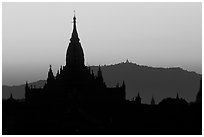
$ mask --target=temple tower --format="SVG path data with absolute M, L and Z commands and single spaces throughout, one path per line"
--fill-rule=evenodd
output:
M 70 41 L 67 51 L 66 56 L 66 66 L 69 67 L 80 67 L 84 66 L 84 55 L 83 50 L 81 46 L 80 39 L 79 39 L 76 27 L 76 18 L 74 14 L 73 21 L 73 30 Z

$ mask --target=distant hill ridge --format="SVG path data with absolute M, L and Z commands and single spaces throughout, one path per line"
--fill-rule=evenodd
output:
M 188 102 L 195 101 L 196 95 L 199 89 L 200 80 L 202 76 L 201 74 L 198 74 L 192 71 L 188 71 L 178 67 L 174 68 L 170 68 L 152 67 L 144 66 L 133 63 L 126 61 L 128 62 L 124 62 L 112 65 L 105 65 L 101 66 L 102 71 L 104 79 L 108 87 L 116 86 L 117 83 L 122 84 L 123 79 L 126 84 L 126 98 L 129 99 L 137 95 L 138 91 L 142 98 L 142 103 L 149 103 L 153 95 L 157 103 L 167 97 L 176 97 L 177 91 L 179 94 L 179 96 L 187 100 Z M 25 84 L 15 86 L 7 86 L 3 85 L 2 90 L 2 98 L 8 98 L 11 92 L 15 98 L 24 98 L 24 90 Z M 29 84 L 35 85 L 37 87 L 43 87 L 46 81 L 44 80 L 40 80 Z M 95 75 L 98 69 L 98 66 L 91 66 L 91 69 L 94 71 Z

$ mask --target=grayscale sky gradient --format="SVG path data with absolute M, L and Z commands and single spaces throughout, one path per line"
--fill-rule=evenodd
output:
M 3 14 L 2 50 L 3 54 L 2 58 L 3 84 L 12 85 L 23 84 L 26 80 L 30 82 L 47 78 L 47 72 L 51 63 L 55 74 L 60 65 L 65 65 L 65 56 L 72 30 L 72 26 L 73 10 L 76 10 L 77 24 L 78 32 L 85 55 L 85 59 L 86 65 L 113 64 L 121 62 L 127 59 L 132 62 L 142 65 L 157 67 L 181 67 L 190 71 L 201 73 L 202 69 L 202 7 L 201 3 L 122 3 L 117 3 L 3 3 Z

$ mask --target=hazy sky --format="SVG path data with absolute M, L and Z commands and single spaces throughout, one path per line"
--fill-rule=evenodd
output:
M 3 54 L 2 58 L 3 84 L 13 85 L 25 83 L 26 80 L 30 82 L 47 78 L 47 72 L 51 63 L 55 73 L 60 66 L 65 64 L 65 56 L 72 30 L 72 26 L 73 10 L 76 10 L 77 26 L 79 36 L 85 55 L 85 61 L 86 65 L 113 64 L 121 62 L 127 59 L 132 62 L 142 65 L 161 67 L 181 67 L 190 71 L 195 71 L 200 74 L 202 70 L 202 7 L 201 3 L 123 3 L 117 3 L 3 3 L 2 24 L 2 41 L 2 50 Z

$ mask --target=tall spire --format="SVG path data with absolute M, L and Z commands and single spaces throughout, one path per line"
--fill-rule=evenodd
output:
M 69 45 L 67 50 L 66 57 L 66 66 L 84 66 L 84 55 L 83 50 L 81 46 L 81 43 L 78 41 L 81 39 L 79 39 L 76 27 L 76 19 L 75 12 L 74 10 L 73 25 L 73 30 Z
M 72 35 L 70 40 L 73 41 L 79 41 L 78 35 L 76 27 L 76 22 L 75 9 L 74 11 L 73 24 L 73 30 Z

